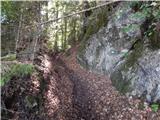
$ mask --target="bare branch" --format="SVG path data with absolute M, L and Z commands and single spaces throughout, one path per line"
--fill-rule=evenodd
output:
M 62 19 L 73 16 L 77 14 L 78 14 L 88 11 L 96 9 L 110 4 L 118 1 L 119 0 L 114 0 L 116 1 L 111 1 L 104 4 L 99 5 L 95 7 L 93 7 L 80 11 L 74 13 L 64 16 L 51 20 L 40 23 L 36 24 L 36 26 L 44 24 L 46 24 L 57 21 L 57 20 Z M 34 24 L 33 26 L 35 26 Z

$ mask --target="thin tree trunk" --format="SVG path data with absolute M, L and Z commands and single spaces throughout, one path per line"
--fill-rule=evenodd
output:
M 49 20 L 48 15 L 48 1 L 46 1 L 45 6 L 47 7 L 46 16 L 45 17 L 47 22 Z M 45 31 L 47 35 L 48 30 L 48 26 L 50 25 L 46 24 L 46 31 Z
M 58 19 L 57 21 L 56 30 L 56 37 L 55 38 L 54 49 L 56 53 L 58 51 L 58 47 L 57 43 L 58 39 L 58 25 L 57 27 L 58 23 Z M 57 10 L 56 13 L 56 18 L 58 18 L 58 3 L 56 3 Z
M 37 49 L 38 40 L 40 37 L 41 25 L 40 25 L 38 26 L 37 27 L 37 33 L 35 37 L 35 41 L 33 50 L 33 54 L 32 63 L 33 63 L 35 58 L 35 54 Z M 37 22 L 40 23 L 41 21 L 41 15 L 40 11 L 41 9 L 41 5 L 39 1 L 38 5 L 37 16 Z
M 42 24 L 48 24 L 48 23 L 51 23 L 61 19 L 65 19 L 65 18 L 71 17 L 81 13 L 80 14 L 88 11 L 94 10 L 99 8 L 110 4 L 118 1 L 110 1 L 105 3 L 106 4 L 98 5 L 94 7 L 88 8 L 88 9 L 84 9 L 85 10 L 79 11 L 74 13 L 66 15 L 55 19 L 49 20 L 49 21 L 46 21 L 41 23 L 38 23 L 42 25 Z M 31 25 L 30 27 L 32 27 Z M 38 24 L 37 25 L 38 25 Z
M 62 50 L 64 50 L 64 38 L 63 34 L 64 36 L 63 25 L 61 28 L 62 37 L 61 40 L 62 45 L 60 46 L 62 46 Z
M 76 40 L 76 23 L 77 21 L 75 19 L 73 28 L 74 34 L 74 43 Z
M 68 48 L 67 47 L 67 19 L 64 19 L 65 25 L 64 38 L 64 49 Z
M 19 47 L 18 44 L 20 40 L 21 37 L 20 37 L 22 29 L 22 24 L 23 16 L 22 12 L 23 14 L 23 8 L 22 6 L 21 10 L 19 23 L 18 28 L 16 40 L 16 44 L 15 48 L 16 54 L 16 56 L 19 51 L 18 48 Z

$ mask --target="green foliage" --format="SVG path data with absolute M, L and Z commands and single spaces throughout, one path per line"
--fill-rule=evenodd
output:
M 19 15 L 20 7 L 21 2 L 7 1 L 2 1 L 1 8 L 2 18 L 0 19 L 5 19 L 5 21 L 13 22 L 15 19 L 16 21 Z
M 87 44 L 88 40 L 90 37 L 92 35 L 97 32 L 98 32 L 99 29 L 103 26 L 107 24 L 108 18 L 107 20 L 108 16 L 108 13 L 106 11 L 108 10 L 107 6 L 106 8 L 100 9 L 97 11 L 97 13 L 92 14 L 89 19 L 89 24 L 87 28 L 86 33 L 85 32 L 82 42 L 81 40 L 81 44 L 79 48 L 79 56 L 82 56 L 84 54 L 84 50 Z
M 4 86 L 3 85 L 14 77 L 24 77 L 28 75 L 31 75 L 34 70 L 34 69 L 33 65 L 29 64 L 16 64 L 14 65 L 13 65 L 9 71 L 3 75 L 1 76 L 0 85 L 0 86 Z
M 131 8 L 135 10 L 136 8 L 136 12 L 135 12 L 129 16 L 130 19 L 134 19 L 145 20 L 147 18 L 155 19 L 154 18 L 153 12 L 155 15 L 157 20 L 158 16 L 157 18 L 159 11 L 160 10 L 156 8 L 158 7 L 152 7 L 151 2 L 149 2 L 151 3 L 147 2 L 133 1 L 135 2 L 130 2 L 130 4 L 129 4 Z M 136 28 L 138 28 L 136 24 L 132 24 L 132 25 L 125 26 L 125 27 L 121 29 L 125 32 L 127 32 L 136 30 Z M 149 36 L 152 34 L 151 31 L 151 30 L 147 32 L 146 35 L 150 35 Z
M 107 9 L 108 8 L 105 8 L 98 10 L 96 14 L 92 14 L 92 15 L 89 20 L 89 23 L 88 28 L 84 36 L 83 40 L 85 40 L 89 39 L 90 36 L 97 32 L 98 32 L 99 29 L 107 23 L 107 19 L 108 15 L 106 11 Z
M 158 31 L 156 31 L 156 24 L 160 19 L 160 3 L 158 2 L 153 1 L 151 2 L 142 2 L 144 3 L 137 1 L 135 2 L 131 2 L 131 6 L 134 10 L 135 7 L 138 11 L 131 15 L 130 17 L 134 19 L 143 19 L 145 20 L 146 18 L 146 22 L 144 26 L 141 27 L 145 28 L 143 32 L 144 32 L 144 36 L 149 38 L 151 45 L 152 48 L 159 48 L 160 44 L 159 45 Z M 129 25 L 123 28 L 124 33 L 125 32 L 129 32 L 128 31 L 132 30 L 132 25 Z
M 125 32 L 135 31 L 136 30 L 138 25 L 134 24 L 129 24 L 131 25 L 128 25 L 122 28 L 122 31 Z
M 11 61 L 16 60 L 16 54 L 9 54 L 3 57 L 1 57 L 1 61 Z
M 48 29 L 49 37 L 48 44 L 49 48 L 53 49 L 57 48 L 54 46 L 57 46 L 59 51 L 69 49 L 71 45 L 73 45 L 78 39 L 79 31 L 81 31 L 81 28 L 82 18 L 81 14 L 77 14 L 76 16 L 67 17 L 67 18 L 56 21 L 56 26 L 53 24 L 55 27 L 49 26 L 49 31 Z M 49 3 L 52 8 L 48 10 L 48 14 L 52 14 L 54 16 L 59 17 L 66 16 L 66 15 L 74 13 L 81 10 L 82 8 L 82 6 L 79 1 L 61 1 L 58 0 L 50 2 Z M 52 19 L 54 18 L 49 18 Z
M 156 19 L 160 19 L 160 10 L 155 10 L 154 12 L 153 10 L 153 15 Z
M 138 6 L 140 2 L 138 1 L 131 1 L 130 3 L 129 1 L 129 6 L 132 8 L 136 6 L 137 4 Z
M 159 104 L 154 103 L 154 104 L 151 105 L 151 107 L 152 111 L 157 112 L 159 108 Z
M 151 34 L 152 36 L 155 30 L 155 28 L 154 24 L 150 24 L 149 27 L 149 29 L 148 30 L 144 32 L 144 35 L 147 37 L 151 37 Z
M 159 37 L 158 35 L 159 33 L 156 29 L 156 25 L 157 23 L 160 19 L 160 3 L 158 2 L 151 2 L 153 3 L 143 4 L 141 8 L 141 9 L 144 14 L 146 14 L 146 17 L 149 18 L 150 18 L 150 23 L 152 23 L 148 25 L 148 29 L 144 32 L 145 37 L 148 37 L 150 41 L 151 45 L 151 46 L 153 49 L 158 48 L 160 47 L 159 41 Z
M 136 12 L 136 13 L 131 15 L 130 17 L 134 19 L 144 19 L 146 17 L 147 13 L 145 12 Z
M 129 70 L 127 69 L 136 64 L 138 58 L 142 56 L 143 50 L 143 41 L 138 40 L 134 40 L 139 42 L 135 43 L 134 47 L 134 51 L 132 52 L 126 57 L 127 61 L 124 67 L 126 68 L 123 68 L 127 71 Z
M 148 15 L 150 15 L 146 17 L 150 17 L 151 13 L 155 18 L 156 19 L 160 19 L 160 3 L 158 2 L 153 1 L 153 2 L 148 3 L 147 1 L 146 4 L 142 4 L 140 8 L 144 14 Z
M 137 12 L 131 16 L 131 17 L 139 19 L 147 17 L 151 17 L 152 14 L 155 18 L 156 19 L 160 19 L 160 3 L 158 2 L 152 1 L 154 2 L 143 2 L 143 3 L 139 1 L 133 1 L 135 2 L 130 2 L 130 6 L 133 8 L 136 6 L 138 10 L 138 12 Z

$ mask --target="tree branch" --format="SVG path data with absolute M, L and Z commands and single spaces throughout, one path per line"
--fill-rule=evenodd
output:
M 65 16 L 64 16 L 54 19 L 47 21 L 41 23 L 35 24 L 36 26 L 44 24 L 46 24 L 57 21 L 57 20 L 62 19 L 73 16 L 77 14 L 78 14 L 88 11 L 96 9 L 110 4 L 118 1 L 119 0 L 114 0 L 116 1 L 111 1 L 104 4 L 99 5 L 95 7 L 93 7 L 80 11 L 70 14 L 69 14 Z M 34 25 L 33 24 L 33 26 L 34 26 Z

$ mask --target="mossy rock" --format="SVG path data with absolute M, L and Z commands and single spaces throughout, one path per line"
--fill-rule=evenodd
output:
M 141 40 L 136 40 L 138 41 L 135 45 L 134 43 L 133 49 L 134 49 L 130 54 L 126 55 L 126 59 L 125 57 L 126 61 L 126 64 L 124 66 L 124 70 L 127 71 L 129 70 L 127 69 L 135 65 L 139 57 L 141 57 L 143 52 L 143 41 Z
M 91 36 L 99 31 L 99 29 L 107 24 L 108 20 L 107 17 L 108 19 L 108 9 L 106 6 L 105 8 L 99 9 L 97 12 L 97 13 L 92 14 L 89 20 L 89 23 L 91 24 L 89 24 L 85 34 L 84 35 L 84 36 L 81 42 L 78 53 L 78 55 L 81 59 L 83 57 L 85 50 L 86 47 L 89 42 L 90 39 L 89 39 Z
M 131 91 L 130 85 L 131 83 L 129 79 L 128 81 L 125 77 L 124 79 L 123 76 L 120 70 L 118 70 L 114 72 L 114 75 L 111 75 L 112 84 L 115 86 L 118 91 L 120 91 L 120 93 L 124 94 L 130 91 Z
M 160 35 L 158 31 L 153 31 L 152 35 L 149 37 L 150 42 L 152 49 L 159 49 L 160 47 Z
M 137 67 L 137 64 L 136 64 L 139 57 L 141 57 L 143 52 L 143 41 L 140 41 L 140 40 L 132 47 L 134 47 L 133 51 L 132 51 L 124 57 L 125 61 L 125 62 L 118 67 L 111 75 L 112 84 L 116 87 L 118 91 L 119 91 L 123 94 L 127 93 L 128 92 L 132 91 L 132 89 L 130 85 L 131 85 L 132 77 L 132 76 L 127 77 L 127 74 L 129 71 L 130 73 L 133 71 L 130 71 L 136 68 L 133 67 Z M 122 74 L 125 73 L 126 75 Z M 131 67 L 131 70 L 129 70 L 130 69 Z

